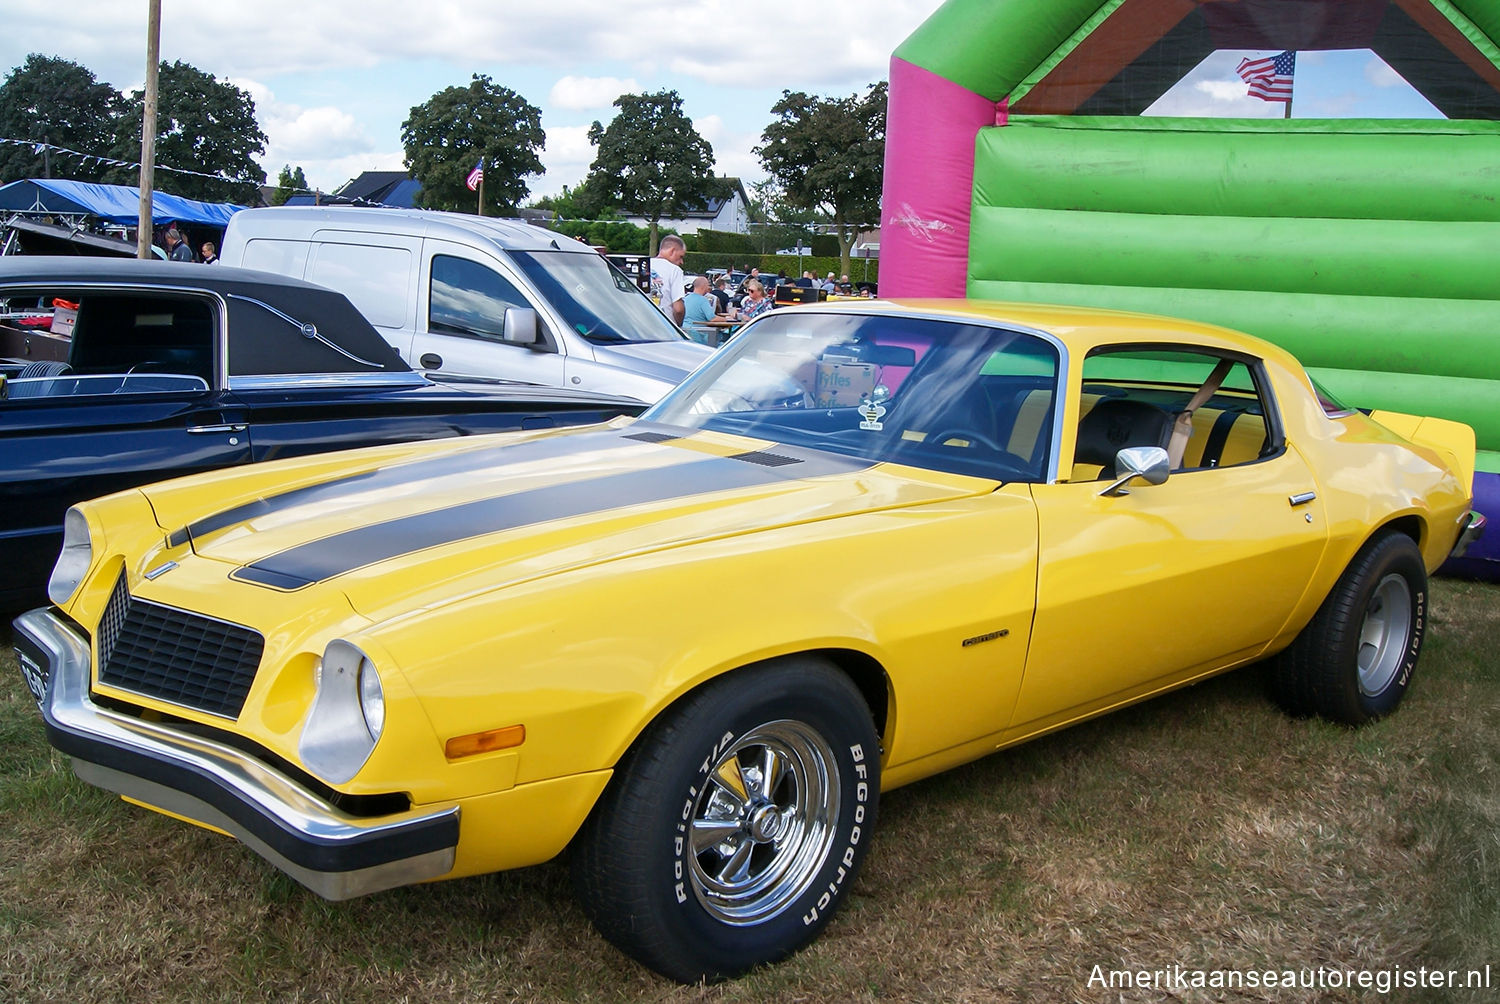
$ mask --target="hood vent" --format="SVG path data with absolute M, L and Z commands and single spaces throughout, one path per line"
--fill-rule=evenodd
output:
M 778 467 L 805 462 L 799 458 L 760 451 L 754 451 L 733 455 L 727 458 L 766 467 Z
M 660 443 L 672 441 L 681 438 L 680 436 L 671 435 L 647 431 L 643 432 L 626 435 L 622 438 L 649 443 Z

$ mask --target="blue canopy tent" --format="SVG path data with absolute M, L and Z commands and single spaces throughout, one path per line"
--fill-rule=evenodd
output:
M 92 216 L 114 223 L 130 225 L 138 222 L 140 192 L 134 187 L 48 179 L 25 179 L 0 186 L 0 212 L 43 213 L 64 216 Z M 178 223 L 224 228 L 233 214 L 245 207 L 229 204 L 203 202 L 157 192 L 153 196 L 153 224 Z

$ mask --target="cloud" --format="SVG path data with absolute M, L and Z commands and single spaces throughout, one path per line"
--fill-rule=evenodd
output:
M 375 154 L 375 144 L 358 121 L 351 115 L 333 106 L 305 107 L 277 100 L 273 91 L 263 83 L 248 78 L 230 81 L 250 94 L 255 103 L 258 120 L 267 137 L 267 149 L 260 161 L 272 184 L 283 165 L 302 166 L 310 184 L 329 191 L 365 169 L 389 170 L 402 168 L 403 153 Z M 352 164 L 364 165 L 350 175 L 342 173 Z
M 1372 85 L 1379 88 L 1406 86 L 1407 83 L 1403 77 L 1377 56 L 1372 55 L 1363 68 L 1363 74 L 1366 80 Z
M 569 75 L 558 80 L 549 93 L 549 102 L 558 108 L 570 110 L 590 110 L 610 108 L 616 98 L 624 94 L 641 92 L 641 87 L 634 78 L 598 77 L 579 77 Z

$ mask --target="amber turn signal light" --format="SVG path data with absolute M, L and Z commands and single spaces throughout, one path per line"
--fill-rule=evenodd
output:
M 524 743 L 525 737 L 525 725 L 513 725 L 497 729 L 455 737 L 445 743 L 445 755 L 447 759 L 454 760 L 478 754 L 516 747 Z

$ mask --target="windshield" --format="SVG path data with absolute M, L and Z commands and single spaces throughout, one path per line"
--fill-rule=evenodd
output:
M 755 322 L 685 382 L 645 414 L 646 419 L 665 424 L 724 432 L 853 456 L 1008 481 L 1044 481 L 1051 448 L 1059 357 L 1053 344 L 1035 335 L 963 321 L 811 309 L 776 311 Z
M 540 292 L 559 312 L 567 325 L 592 343 L 680 341 L 686 338 L 632 281 L 600 255 L 574 252 L 529 252 L 513 251 L 509 254 Z

